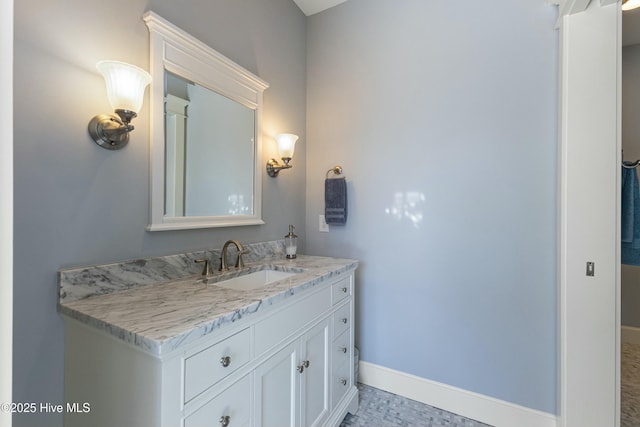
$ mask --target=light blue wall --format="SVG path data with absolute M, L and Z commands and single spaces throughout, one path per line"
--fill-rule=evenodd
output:
M 146 9 L 155 11 L 270 83 L 264 95 L 264 143 L 263 164 L 277 152 L 272 136 L 283 131 L 296 132 L 305 140 L 306 114 L 306 19 L 291 0 L 217 0 L 182 2 L 170 0 L 115 0 L 111 2 L 30 0 L 15 3 L 15 164 L 14 401 L 60 404 L 63 398 L 63 323 L 56 309 L 56 271 L 62 267 L 93 264 L 221 246 L 230 237 L 247 243 L 283 238 L 290 223 L 298 225 L 304 243 L 305 175 L 305 143 L 298 145 L 293 168 L 274 180 L 264 174 L 263 203 L 264 226 L 150 233 L 145 231 L 148 217 L 149 99 L 134 122 L 136 129 L 127 148 L 113 152 L 98 147 L 87 134 L 87 124 L 94 114 L 110 112 L 104 82 L 94 66 L 99 59 L 119 59 L 148 69 L 148 30 L 141 18 Z M 61 426 L 62 417 L 39 414 L 14 417 L 14 427 Z
M 249 243 L 283 237 L 289 223 L 297 224 L 302 252 L 353 257 L 362 260 L 358 283 L 358 339 L 364 360 L 541 410 L 556 412 L 556 286 L 555 184 L 557 35 L 554 26 L 556 9 L 540 0 L 499 0 L 490 4 L 465 0 L 456 2 L 353 0 L 306 20 L 291 0 L 221 0 L 181 2 L 166 0 L 97 2 L 32 0 L 15 4 L 15 198 L 14 401 L 62 403 L 63 324 L 56 310 L 56 270 L 62 267 L 106 262 L 219 246 L 230 237 Z M 300 134 L 292 169 L 263 182 L 265 227 L 146 233 L 148 188 L 148 104 L 141 111 L 131 143 L 123 151 L 109 152 L 93 144 L 85 130 L 91 116 L 109 111 L 103 82 L 93 65 L 100 59 L 119 59 L 148 68 L 148 34 L 141 15 L 150 8 L 271 83 L 265 94 L 265 162 L 277 152 L 270 136 L 286 130 Z M 323 235 L 317 231 L 318 214 L 322 212 L 322 180 L 327 169 L 340 162 L 349 180 L 350 204 L 348 225 Z M 61 425 L 60 417 L 16 417 L 15 426 Z
M 550 413 L 557 412 L 556 219 L 557 55 L 556 9 L 540 0 L 498 1 L 352 0 L 308 19 L 307 166 L 307 249 L 310 253 L 353 257 L 362 260 L 357 283 L 357 341 L 365 361 Z M 323 212 L 323 182 L 326 170 L 340 163 L 348 180 L 349 218 L 346 227 L 332 227 L 329 233 L 318 233 L 318 215 Z

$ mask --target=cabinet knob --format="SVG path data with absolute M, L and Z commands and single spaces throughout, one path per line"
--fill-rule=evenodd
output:
M 230 416 L 228 416 L 224 415 L 226 416 L 221 416 L 219 422 L 220 423 L 222 427 L 227 427 L 229 424 L 230 420 Z
M 348 289 L 347 287 L 343 287 L 342 289 L 341 287 L 341 291 L 345 293 L 347 293 Z
M 346 354 L 348 350 L 348 348 L 346 347 L 342 347 L 339 349 L 342 353 Z
M 349 321 L 348 320 L 347 318 L 343 318 L 339 320 L 341 321 L 341 322 L 345 324 Z
M 229 356 L 225 356 L 220 359 L 220 361 L 221 365 L 226 368 L 227 367 L 230 365 L 231 359 Z
M 343 384 L 341 385 L 346 386 L 348 381 L 346 380 L 348 379 L 342 378 L 339 380 L 340 384 Z
M 301 373 L 305 370 L 304 369 L 309 367 L 310 366 L 310 362 L 307 360 L 306 360 L 301 363 L 301 364 L 297 366 L 297 370 L 300 374 Z

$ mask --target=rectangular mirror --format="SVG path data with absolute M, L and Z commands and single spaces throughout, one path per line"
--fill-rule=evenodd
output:
M 255 138 L 255 111 L 207 88 L 165 71 L 165 217 L 192 217 L 253 215 L 254 176 L 253 172 L 256 159 Z
M 143 16 L 150 32 L 152 86 L 151 91 L 151 213 L 148 227 L 150 231 L 263 224 L 261 216 L 261 175 L 260 160 L 261 146 L 260 123 L 263 91 L 268 87 L 267 83 L 152 12 L 148 12 Z

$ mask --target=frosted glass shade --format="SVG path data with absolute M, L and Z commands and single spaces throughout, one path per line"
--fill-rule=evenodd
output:
M 102 73 L 106 83 L 108 98 L 114 110 L 128 110 L 136 113 L 140 111 L 146 86 L 151 82 L 152 78 L 147 72 L 136 66 L 117 61 L 101 61 L 96 64 L 96 68 Z
M 278 134 L 276 137 L 277 140 L 279 153 L 281 158 L 292 158 L 294 153 L 295 144 L 299 137 L 294 134 L 285 133 L 283 134 Z
M 622 10 L 625 11 L 634 9 L 640 7 L 640 0 L 628 0 L 625 2 L 623 2 L 622 6 Z

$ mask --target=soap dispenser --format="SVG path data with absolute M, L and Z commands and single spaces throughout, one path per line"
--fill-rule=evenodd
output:
M 289 233 L 285 237 L 286 259 L 292 259 L 296 258 L 297 246 L 297 236 L 293 232 L 295 227 L 293 225 L 289 225 Z

